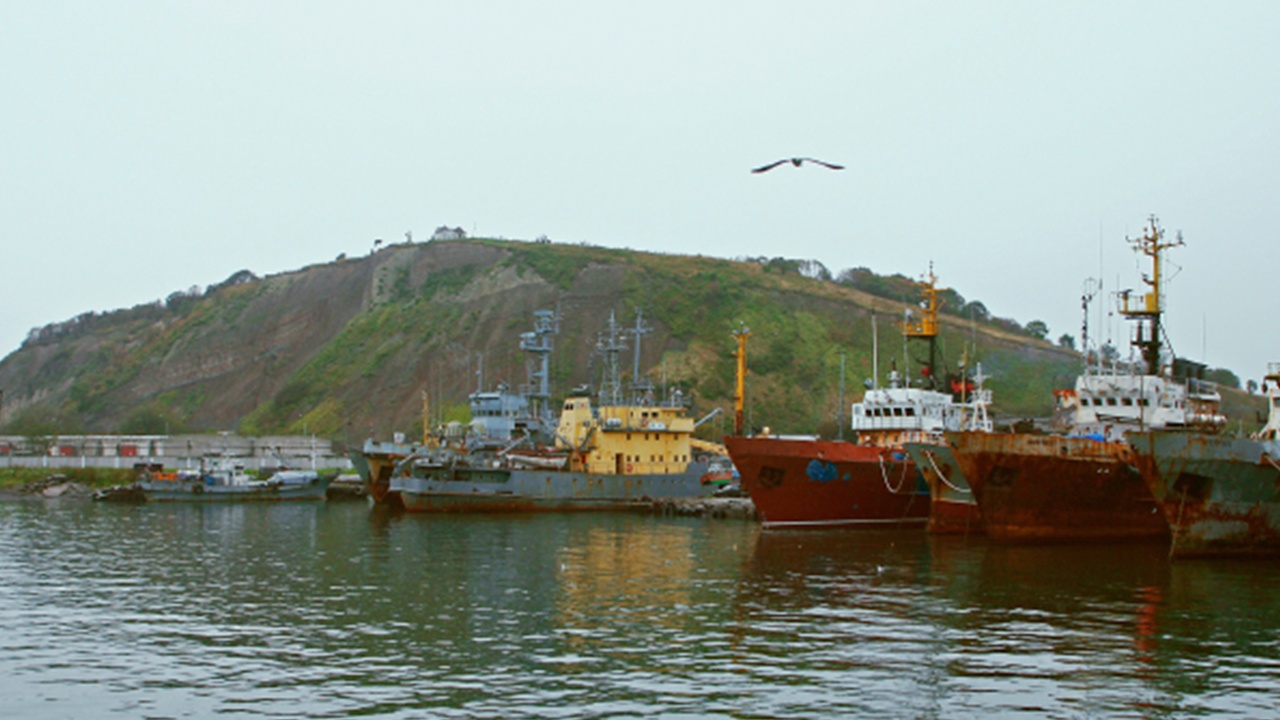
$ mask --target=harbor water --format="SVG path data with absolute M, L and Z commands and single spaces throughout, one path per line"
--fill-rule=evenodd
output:
M 521 516 L 411 516 L 386 514 L 354 502 L 241 505 L 118 505 L 64 499 L 0 502 L 0 718 L 343 718 L 799 718 L 844 717 L 963 718 L 1280 717 L 1280 577 L 1274 561 L 1169 561 L 1161 544 L 1005 548 L 975 537 L 929 537 L 921 531 L 763 531 L 755 522 L 618 513 Z

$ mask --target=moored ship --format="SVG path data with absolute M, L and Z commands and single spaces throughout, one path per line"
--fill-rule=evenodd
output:
M 391 476 L 391 489 L 399 494 L 406 509 L 412 512 L 489 512 L 555 510 L 608 510 L 634 507 L 638 502 L 663 498 L 697 497 L 709 494 L 710 486 L 701 480 L 711 466 L 697 454 L 691 441 L 695 423 L 681 404 L 593 406 L 588 397 L 573 397 L 565 400 L 554 446 L 548 448 L 516 449 L 496 453 L 444 451 L 409 462 L 408 474 Z
M 530 358 L 531 368 L 528 386 L 521 393 L 513 392 L 502 383 L 493 391 L 482 391 L 483 379 L 468 399 L 472 420 L 468 426 L 453 422 L 432 433 L 427 395 L 423 396 L 422 418 L 424 430 L 421 442 L 407 442 L 402 434 L 397 433 L 390 442 L 368 439 L 360 450 L 349 453 L 353 466 L 361 477 L 366 493 L 376 504 L 404 507 L 398 490 L 392 489 L 392 477 L 406 473 L 409 462 L 445 451 L 451 446 L 484 450 L 505 446 L 515 439 L 544 440 L 550 436 L 552 423 L 549 408 L 549 356 L 552 350 L 551 337 L 559 332 L 559 316 L 554 310 L 534 311 L 533 329 L 520 335 L 520 347 Z
M 281 470 L 262 480 L 245 472 L 244 466 L 226 458 L 206 460 L 200 471 L 186 471 L 166 472 L 159 468 L 143 467 L 132 489 L 149 502 L 239 502 L 305 500 L 324 500 L 333 475 L 321 475 L 313 470 Z
M 925 530 L 932 534 L 979 534 L 985 532 L 980 510 L 968 481 L 949 447 L 940 439 L 936 442 L 904 442 L 903 448 L 911 458 L 925 482 L 930 494 L 930 511 Z
M 938 299 L 935 278 L 932 271 L 921 285 L 925 301 L 919 322 L 903 322 L 904 336 L 927 341 L 929 357 L 921 373 L 923 387 L 913 387 L 895 369 L 890 373 L 888 387 L 871 386 L 851 410 L 855 442 L 810 437 L 745 436 L 739 431 L 724 441 L 765 527 L 879 526 L 924 525 L 930 516 L 930 494 L 916 466 L 903 447 L 908 442 L 936 442 L 943 429 L 980 428 L 986 420 L 985 404 L 989 396 L 970 393 L 967 400 L 958 401 L 954 394 L 937 389 L 936 350 Z M 741 403 L 745 370 L 745 331 L 740 333 L 738 396 Z M 956 393 L 968 388 L 968 381 L 961 379 Z
M 993 433 L 946 433 L 946 440 L 977 501 L 987 535 L 1002 541 L 1036 541 L 1157 539 L 1168 536 L 1168 528 L 1154 500 L 1131 461 L 1130 447 L 1122 441 L 1107 441 L 1096 438 L 997 432 Z
M 1137 251 L 1152 261 L 1153 272 L 1143 278 L 1150 291 L 1135 299 L 1122 292 L 1120 312 L 1135 323 L 1132 344 L 1143 356 L 1138 366 L 1087 367 L 1077 379 L 1074 391 L 1061 395 L 1072 403 L 1070 426 L 1064 434 L 947 432 L 945 438 L 978 503 L 988 536 L 1007 541 L 1128 540 L 1168 538 L 1170 529 L 1135 465 L 1132 449 L 1123 437 L 1125 430 L 1152 428 L 1194 428 L 1213 432 L 1226 422 L 1218 412 L 1220 397 L 1212 384 L 1198 380 L 1204 366 L 1163 356 L 1161 267 L 1164 250 L 1182 244 L 1167 242 L 1154 217 L 1142 238 L 1129 240 Z
M 563 403 L 549 443 L 541 443 L 529 427 L 513 426 L 507 439 L 447 435 L 397 461 L 388 474 L 388 491 L 398 496 L 405 509 L 412 512 L 508 512 L 624 509 L 654 499 L 708 496 L 713 486 L 703 480 L 711 471 L 710 446 L 692 438 L 696 425 L 677 390 L 661 401 L 654 399 L 654 389 L 638 379 L 624 401 L 618 368 L 618 354 L 626 348 L 621 339 L 622 332 L 612 319 L 598 347 L 604 359 L 605 377 L 595 404 L 588 395 L 569 396 Z M 642 321 L 636 319 L 637 369 Z
M 764 527 L 924 525 L 929 511 L 929 493 L 919 479 L 915 466 L 901 449 L 810 438 L 730 436 L 724 441 Z
M 1178 431 L 1131 432 L 1126 435 L 1137 457 L 1137 464 L 1171 529 L 1171 556 L 1180 557 L 1220 555 L 1243 556 L 1280 554 L 1280 363 L 1271 363 L 1262 383 L 1270 408 L 1266 425 L 1251 438 Z
M 971 534 L 984 532 L 981 513 L 968 482 L 950 449 L 943 440 L 940 431 L 929 441 L 910 441 L 903 443 L 903 448 L 914 462 L 930 493 L 930 511 L 926 529 L 930 534 Z M 961 394 L 961 406 L 968 409 L 960 425 L 963 430 L 985 433 L 992 432 L 993 425 L 987 412 L 991 399 L 991 391 L 983 387 L 984 379 L 980 364 L 973 382 L 964 379 L 952 390 Z

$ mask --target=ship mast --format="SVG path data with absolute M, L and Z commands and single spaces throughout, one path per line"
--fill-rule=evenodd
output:
M 1082 309 L 1081 353 L 1084 360 L 1084 368 L 1087 373 L 1089 369 L 1089 304 L 1101 289 L 1101 281 L 1094 278 L 1087 278 L 1084 283 L 1081 297 Z
M 732 333 L 737 342 L 737 348 L 735 353 L 736 363 L 736 376 L 734 402 L 734 434 L 739 436 L 743 435 L 744 423 L 745 389 L 745 378 L 747 370 L 747 341 L 750 335 L 750 330 L 743 324 L 738 330 Z
M 640 367 L 641 359 L 641 339 L 643 335 L 652 332 L 653 328 L 643 321 L 642 309 L 637 308 L 635 325 L 626 332 L 634 336 L 634 352 L 632 382 L 632 389 L 633 399 L 636 404 L 647 404 L 653 393 L 653 384 L 647 376 L 642 376 Z
M 1139 238 L 1125 238 L 1136 250 L 1152 260 L 1152 275 L 1143 274 L 1143 281 L 1149 288 L 1149 292 L 1135 298 L 1131 296 L 1131 291 L 1122 292 L 1120 312 L 1128 319 L 1135 321 L 1132 343 L 1142 353 L 1146 375 L 1160 375 L 1161 334 L 1162 330 L 1161 319 L 1163 307 L 1162 280 L 1162 262 L 1164 250 L 1184 245 L 1180 232 L 1172 242 L 1164 242 L 1164 230 L 1158 227 L 1156 215 L 1151 215 L 1149 219 L 1150 225 L 1145 234 Z
M 932 262 L 926 279 L 917 283 L 921 289 L 923 299 L 921 316 L 918 322 L 913 322 L 910 314 L 904 317 L 902 329 L 906 339 L 925 339 L 928 345 L 928 361 L 926 367 L 929 387 L 937 387 L 936 368 L 936 340 L 938 332 L 938 323 L 937 316 L 941 304 L 936 286 L 936 277 L 933 272 Z
M 604 364 L 599 394 L 600 405 L 622 405 L 622 392 L 621 375 L 619 367 L 619 354 L 628 347 L 622 338 L 622 331 L 617 324 L 614 312 L 610 310 L 610 317 L 606 331 L 599 336 L 595 351 L 602 356 Z
M 560 317 L 556 311 L 548 310 L 534 311 L 534 330 L 521 334 L 520 349 L 532 355 L 532 364 L 536 369 L 529 369 L 529 387 L 525 395 L 529 399 L 534 416 L 546 422 L 550 422 L 549 357 L 552 350 L 551 336 L 559 332 Z

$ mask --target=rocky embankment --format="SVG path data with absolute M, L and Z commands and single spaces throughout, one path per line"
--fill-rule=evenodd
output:
M 0 498 L 16 499 L 21 498 L 56 498 L 65 497 L 90 498 L 94 495 L 95 490 L 89 486 L 60 474 L 52 474 L 42 479 L 16 487 L 0 489 Z
M 652 501 L 652 511 L 658 514 L 665 515 L 703 517 L 721 519 L 738 519 L 753 520 L 757 519 L 756 509 L 749 497 L 711 497 L 707 498 L 683 498 L 659 499 Z

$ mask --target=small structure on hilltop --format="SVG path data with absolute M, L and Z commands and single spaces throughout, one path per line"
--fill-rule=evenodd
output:
M 450 228 L 447 226 L 440 226 L 433 233 L 431 240 L 454 240 L 463 239 L 467 237 L 466 231 L 460 227 Z

